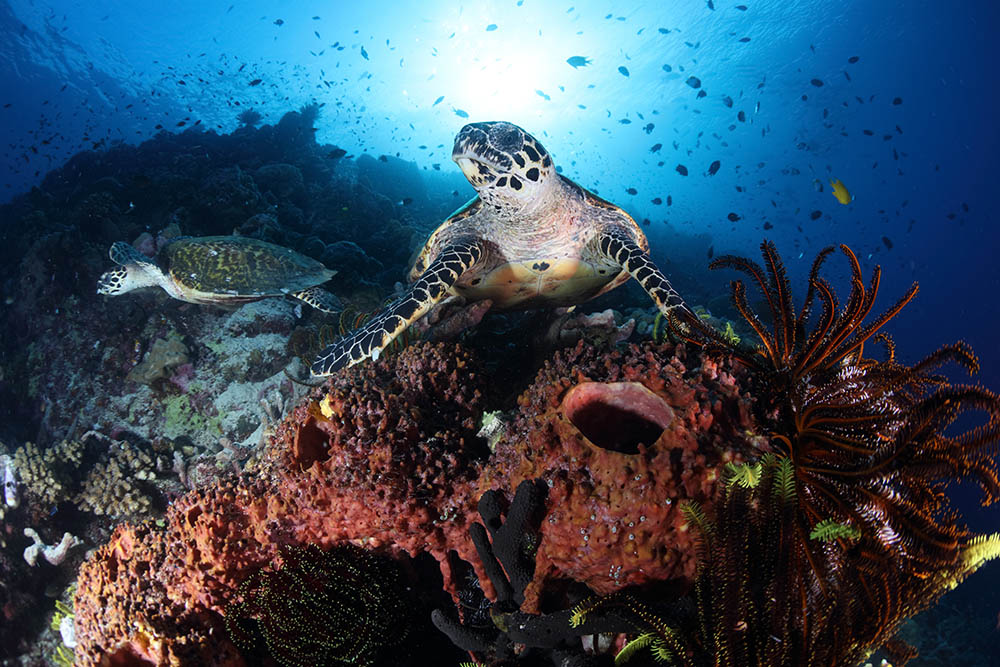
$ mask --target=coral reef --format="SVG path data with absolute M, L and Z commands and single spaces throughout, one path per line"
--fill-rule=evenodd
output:
M 688 497 L 710 503 L 719 462 L 740 459 L 726 443 L 748 446 L 745 399 L 725 364 L 692 354 L 686 365 L 681 347 L 653 346 L 608 354 L 582 345 L 556 356 L 521 399 L 521 413 L 504 430 L 488 466 L 482 464 L 491 454 L 478 435 L 489 380 L 471 353 L 451 344 L 415 344 L 388 358 L 340 373 L 302 402 L 284 419 L 263 459 L 238 480 L 221 481 L 188 494 L 170 505 L 163 530 L 148 525 L 122 526 L 81 570 L 77 608 L 78 660 L 87 665 L 126 646 L 135 653 L 155 644 L 157 659 L 214 655 L 210 638 L 243 580 L 278 556 L 280 545 L 316 545 L 324 548 L 349 541 L 410 556 L 428 554 L 438 561 L 445 589 L 457 600 L 466 562 L 472 565 L 487 595 L 494 596 L 493 583 L 467 532 L 482 489 L 508 495 L 521 480 L 542 477 L 548 489 L 534 578 L 518 580 L 525 593 L 524 614 L 538 611 L 540 590 L 557 579 L 576 578 L 603 592 L 654 579 L 694 577 L 694 546 L 677 505 Z M 618 429 L 593 429 L 603 417 L 619 421 Z M 145 571 L 141 590 L 132 578 Z
M 142 362 L 136 365 L 126 376 L 127 380 L 143 384 L 150 385 L 155 381 L 169 377 L 174 368 L 187 364 L 189 360 L 189 353 L 180 335 L 175 332 L 171 332 L 166 338 L 158 338 L 153 341 Z
M 719 482 L 716 469 L 728 461 L 739 461 L 756 439 L 749 415 L 749 397 L 739 388 L 739 372 L 727 361 L 669 346 L 630 347 L 624 352 L 578 345 L 556 353 L 539 373 L 531 387 L 518 398 L 520 412 L 496 445 L 496 453 L 480 477 L 480 491 L 498 487 L 509 493 L 523 480 L 541 478 L 549 484 L 547 520 L 543 523 L 535 578 L 528 590 L 525 611 L 537 611 L 537 596 L 552 580 L 567 578 L 587 584 L 595 591 L 609 593 L 629 585 L 674 578 L 694 579 L 696 560 L 693 539 L 678 505 L 685 499 L 710 504 Z
M 278 428 L 273 443 L 261 461 L 242 478 L 221 481 L 190 493 L 170 505 L 163 529 L 147 524 L 119 526 L 112 538 L 81 570 L 76 605 L 79 664 L 93 664 L 105 656 L 136 654 L 157 662 L 173 659 L 223 665 L 237 650 L 225 641 L 219 649 L 223 615 L 244 579 L 278 557 L 281 545 L 331 545 L 350 541 L 399 553 L 429 553 L 437 559 L 448 583 L 455 554 L 471 562 L 475 551 L 466 534 L 466 519 L 475 505 L 472 486 L 478 472 L 475 459 L 486 450 L 475 436 L 485 380 L 478 372 L 475 360 L 461 349 L 442 345 L 408 348 L 392 358 L 339 375 L 300 404 Z

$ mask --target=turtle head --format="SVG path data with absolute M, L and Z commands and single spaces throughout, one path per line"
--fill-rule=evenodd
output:
M 453 151 L 453 159 L 459 166 L 466 177 L 486 203 L 524 208 L 528 204 L 535 202 L 551 185 L 554 180 L 555 172 L 552 160 L 542 144 L 521 128 L 511 123 L 499 121 L 466 124 L 457 135 Z
M 140 253 L 132 246 L 123 242 L 116 242 L 110 248 L 109 257 L 120 266 L 103 273 L 98 280 L 97 289 L 97 294 L 114 295 L 125 293 L 138 288 L 151 286 L 159 284 L 158 276 L 160 272 L 150 259 Z
M 129 275 L 130 272 L 128 267 L 119 267 L 103 273 L 98 281 L 97 288 L 97 293 L 105 295 L 115 295 L 131 291 Z

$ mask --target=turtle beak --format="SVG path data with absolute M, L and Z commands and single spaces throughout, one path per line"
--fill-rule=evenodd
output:
M 474 178 L 479 176 L 479 169 L 476 161 L 468 157 L 456 157 L 454 159 L 467 179 L 472 182 Z

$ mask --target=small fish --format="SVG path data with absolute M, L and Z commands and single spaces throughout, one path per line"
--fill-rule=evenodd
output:
M 580 67 L 584 67 L 591 64 L 591 60 L 584 56 L 572 56 L 565 61 L 575 69 Z
M 751 41 L 751 38 L 749 37 L 744 37 L 738 40 L 738 41 L 742 43 L 747 43 Z
M 744 110 L 740 110 L 737 115 L 737 118 L 739 122 L 745 122 L 746 118 Z
M 667 200 L 667 205 L 670 206 L 672 205 L 672 196 L 670 195 L 668 195 Z
M 274 21 L 273 24 L 280 27 L 281 26 L 285 23 L 284 22 L 283 20 L 279 18 Z
M 663 203 L 661 198 L 657 197 L 653 199 L 652 198 L 651 203 L 655 205 L 660 205 Z
M 625 66 L 620 66 L 619 65 L 618 70 L 623 76 L 628 77 L 630 76 L 629 71 Z
M 711 164 L 708 170 L 708 175 L 715 175 L 719 170 L 721 163 L 719 160 L 714 160 Z
M 830 180 L 831 192 L 840 204 L 847 205 L 854 199 L 844 184 L 838 179 Z
M 886 248 L 890 250 L 893 248 L 893 244 L 891 240 L 886 236 L 882 236 L 882 241 Z
M 701 83 L 700 79 L 694 76 L 690 76 L 686 81 L 687 85 L 695 89 L 701 88 Z
M 384 163 L 387 163 L 388 161 L 388 156 L 387 156 L 383 154 L 378 157 L 378 160 Z
M 650 148 L 650 152 L 655 153 L 659 151 L 662 147 L 662 143 L 656 143 Z
M 432 107 L 435 106 L 444 100 L 444 95 L 440 96 L 433 102 Z
M 433 163 L 432 166 L 433 169 L 437 171 L 440 171 L 441 166 L 440 163 Z
M 707 92 L 703 89 L 699 90 L 696 96 L 699 99 L 703 98 L 707 96 Z
M 631 124 L 632 121 L 630 119 L 624 118 L 619 120 L 619 123 L 624 125 Z
M 733 106 L 733 101 L 731 97 L 727 95 L 722 100 L 724 105 L 730 108 Z
M 637 195 L 638 192 L 636 188 L 632 187 L 626 188 L 626 192 L 630 195 Z
M 367 52 L 363 46 L 360 49 L 360 53 L 364 59 L 369 60 L 369 57 Z
M 249 82 L 249 86 L 255 86 L 259 85 L 262 81 L 262 79 L 258 78 Z
M 859 57 L 857 56 L 852 56 L 848 58 L 848 63 L 853 64 L 859 61 Z
M 676 169 L 677 173 L 678 173 L 683 176 L 687 176 L 688 175 L 688 171 L 687 167 L 681 164 L 678 164 L 675 169 Z
M 485 31 L 489 32 L 497 30 L 497 24 L 490 24 L 486 27 Z
M 714 245 L 710 246 L 707 252 L 707 257 L 708 259 L 712 259 L 714 255 Z
M 816 87 L 821 87 L 825 84 L 824 83 L 823 81 L 817 78 L 813 78 L 812 80 L 811 78 L 811 84 Z
M 741 220 L 741 216 L 738 214 L 734 212 L 730 212 L 727 216 L 727 217 L 731 222 L 735 222 Z
M 738 10 L 742 11 L 746 11 L 748 9 L 746 5 L 737 5 L 735 8 Z
M 398 203 L 401 205 L 408 205 L 412 203 L 413 199 L 409 197 L 405 197 Z
M 770 223 L 765 221 L 763 225 L 763 229 L 765 230 L 769 230 L 773 228 L 773 224 Z
M 900 97 L 895 97 L 892 102 L 893 105 L 901 105 L 902 103 L 902 98 Z
M 818 210 L 815 210 L 810 213 L 810 217 L 812 221 L 818 220 L 821 216 L 822 218 L 822 211 Z
M 469 114 L 465 111 L 461 109 L 454 109 L 454 111 L 455 115 L 461 118 L 469 118 Z
M 337 159 L 341 158 L 346 155 L 347 151 L 341 148 L 335 148 L 328 153 L 327 157 L 331 159 Z
M 537 95 L 541 97 L 547 101 L 551 101 L 551 97 L 543 91 L 541 90 L 536 89 L 535 91 Z
M 661 34 L 669 34 L 670 32 L 670 30 L 666 28 L 658 28 L 658 32 Z
M 669 73 L 672 72 L 672 68 L 670 64 L 665 64 L 661 67 L 664 71 Z

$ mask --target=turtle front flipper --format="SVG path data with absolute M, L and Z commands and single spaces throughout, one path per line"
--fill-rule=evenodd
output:
M 292 294 L 292 296 L 322 312 L 333 315 L 343 311 L 343 305 L 339 298 L 335 295 L 319 287 L 312 287 Z
M 654 301 L 659 311 L 684 331 L 688 329 L 687 318 L 698 318 L 663 274 L 652 261 L 647 253 L 631 238 L 624 234 L 612 232 L 604 232 L 597 237 L 596 242 L 600 252 L 626 270 L 641 285 Z
M 314 376 L 326 376 L 370 357 L 374 358 L 411 324 L 420 318 L 448 293 L 449 289 L 458 281 L 459 277 L 483 258 L 484 250 L 480 243 L 471 241 L 450 246 L 441 251 L 404 296 L 384 309 L 363 326 L 342 337 L 326 348 L 313 363 L 311 371 Z

